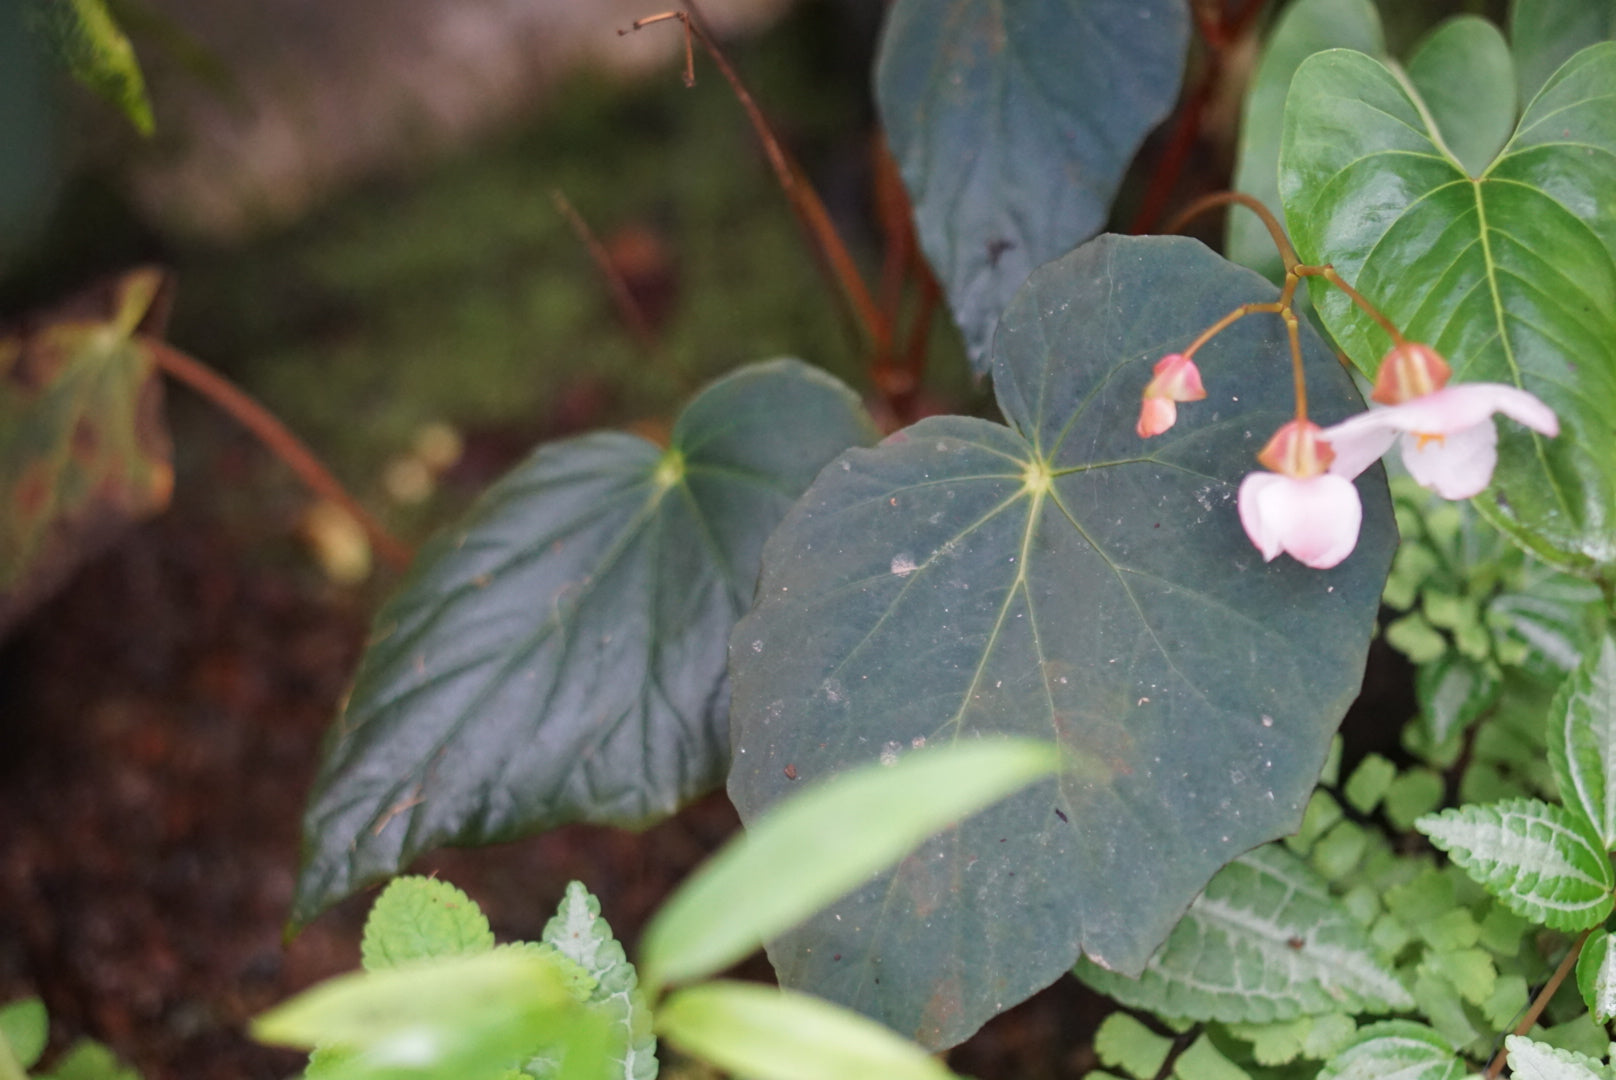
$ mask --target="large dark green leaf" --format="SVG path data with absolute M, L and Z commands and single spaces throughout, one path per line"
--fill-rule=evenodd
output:
M 1288 100 L 1280 188 L 1299 255 L 1308 262 L 1329 261 L 1411 337 L 1434 346 L 1452 362 L 1457 380 L 1502 382 L 1522 387 L 1547 402 L 1561 418 L 1561 437 L 1550 440 L 1510 423 L 1500 424 L 1499 461 L 1492 487 L 1476 500 L 1484 514 L 1522 543 L 1550 560 L 1584 569 L 1616 561 L 1616 343 L 1616 168 L 1616 43 L 1583 50 L 1556 74 L 1533 101 L 1501 154 L 1474 180 L 1436 134 L 1424 104 L 1397 75 L 1366 55 L 1340 50 L 1314 55 L 1297 71 Z M 1336 289 L 1317 288 L 1313 296 L 1326 327 L 1356 364 L 1372 375 L 1391 342 Z
M 987 372 L 993 330 L 1008 301 L 1031 271 L 1101 229 L 1122 176 L 1144 136 L 1167 114 L 1177 96 L 1188 38 L 1188 7 L 1178 0 L 898 0 L 889 14 L 876 74 L 876 90 L 883 123 L 915 208 L 921 244 L 946 291 L 976 372 Z
M 722 781 L 727 763 L 725 645 L 730 628 L 752 599 L 762 542 L 822 465 L 847 446 L 869 443 L 875 435 L 855 396 L 833 378 L 792 360 L 749 367 L 710 386 L 681 415 L 666 452 L 639 437 L 601 432 L 545 447 L 490 490 L 461 525 L 432 541 L 398 595 L 382 609 L 347 707 L 330 740 L 305 821 L 305 859 L 293 915 L 300 922 L 369 881 L 390 875 L 431 846 L 492 842 L 574 820 L 635 824 L 651 821 Z
M 949 1045 L 1066 971 L 1082 951 L 1102 965 L 1136 974 L 1214 872 L 1238 853 L 1296 827 L 1338 719 L 1354 695 L 1395 536 L 1381 474 L 1365 481 L 1365 523 L 1358 550 L 1336 570 L 1313 572 L 1285 558 L 1265 565 L 1238 524 L 1234 492 L 1259 448 L 1291 411 L 1284 332 L 1276 318 L 1245 319 L 1200 353 L 1211 398 L 1182 410 L 1179 426 L 1147 443 L 1133 433 L 1140 395 L 1154 362 L 1239 303 L 1273 298 L 1273 286 L 1188 239 L 1103 237 L 1036 272 L 1008 310 L 997 338 L 993 380 L 1010 427 L 963 417 L 930 418 L 870 449 L 850 451 L 825 470 L 767 545 L 757 606 L 732 635 L 734 761 L 729 792 L 751 822 L 793 786 L 921 747 L 1007 733 L 1057 739 L 1064 751 L 1060 779 L 1036 785 L 942 836 L 769 947 L 781 981 L 853 1006 L 932 1046 Z M 1305 329 L 1313 410 L 1325 420 L 1362 406 L 1339 364 Z
M 1513 0 L 1510 16 L 1510 37 L 1512 42 L 1520 100 L 1524 103 L 1530 100 L 1562 64 L 1581 49 L 1601 41 L 1616 38 L 1616 0 Z

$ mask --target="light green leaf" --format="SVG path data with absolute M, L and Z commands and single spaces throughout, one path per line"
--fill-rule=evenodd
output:
M 1105 970 L 1085 959 L 1073 971 L 1079 979 L 1131 1007 L 1189 1019 L 1234 1022 L 1267 1022 L 1338 1011 L 1385 1012 L 1412 1007 L 1413 1001 L 1396 977 L 1379 962 L 1365 931 L 1335 899 L 1317 875 L 1280 844 L 1269 844 L 1241 856 L 1214 877 L 1136 980 Z
M 1057 770 L 1058 756 L 1055 746 L 1023 739 L 971 741 L 909 753 L 812 785 L 753 823 L 744 835 L 730 842 L 682 885 L 649 922 L 641 942 L 643 972 L 649 988 L 700 977 L 725 968 L 905 855 L 927 837 Z
M 599 900 L 580 882 L 570 883 L 555 915 L 545 926 L 541 940 L 578 965 L 595 981 L 590 1002 L 608 1012 L 614 1025 L 612 1053 L 619 1067 L 613 1075 L 620 1080 L 652 1080 L 658 1070 L 650 1008 L 638 985 L 637 974 L 605 918 L 601 917 Z
M 1157 1034 L 1127 1012 L 1115 1011 L 1106 1016 L 1094 1034 L 1093 1048 L 1101 1063 L 1137 1077 L 1156 1077 L 1173 1047 L 1173 1039 Z
M 726 1071 L 759 1080 L 947 1080 L 955 1075 L 921 1048 L 900 1038 L 878 1023 L 810 996 L 750 983 L 713 981 L 673 992 L 657 1011 L 657 1028 L 671 1044 Z
M 122 111 L 141 134 L 151 136 L 155 126 L 142 72 L 132 46 L 103 0 L 31 0 L 36 17 L 74 77 Z
M 1204 1032 L 1175 1060 L 1173 1074 L 1179 1080 L 1251 1080 L 1250 1075 L 1222 1054 Z
M 1331 1060 L 1318 1075 L 1318 1080 L 1434 1080 L 1460 1080 L 1467 1075 L 1468 1069 L 1451 1044 L 1435 1031 L 1422 1025 L 1406 1021 L 1387 1021 L 1361 1028 L 1354 1042 Z
M 1532 99 L 1560 66 L 1584 47 L 1616 37 L 1616 0 L 1515 0 L 1511 5 L 1509 28 L 1519 88 L 1519 100 L 1524 103 Z
M 120 1060 L 110 1048 L 95 1040 L 79 1039 L 56 1062 L 54 1068 L 45 1073 L 35 1074 L 34 1080 L 141 1080 L 140 1073 Z
M 1616 879 L 1599 838 L 1582 814 L 1524 797 L 1488 806 L 1468 805 L 1421 818 L 1414 826 L 1515 912 L 1555 929 L 1576 930 L 1599 924 L 1612 910 L 1611 890 Z
M 1590 821 L 1607 851 L 1616 848 L 1616 636 L 1607 633 L 1561 688 L 1549 710 L 1548 753 L 1562 801 L 1568 807 L 1580 809 Z
M 1427 107 L 1447 149 L 1472 176 L 1480 174 L 1493 159 L 1513 131 L 1517 113 L 1514 70 L 1509 47 L 1494 23 L 1475 15 L 1461 15 L 1445 21 L 1420 44 L 1407 64 L 1407 75 Z
M 1343 1013 L 1332 1013 L 1267 1024 L 1229 1024 L 1229 1033 L 1252 1044 L 1252 1057 L 1259 1065 L 1272 1066 L 1283 1065 L 1303 1057 L 1316 1060 L 1327 1058 L 1338 1052 L 1354 1038 L 1356 1025 L 1352 1017 Z
M 1361 815 L 1372 814 L 1397 774 L 1397 768 L 1390 760 L 1376 753 L 1369 753 L 1356 767 L 1344 786 L 1343 794 L 1349 804 Z
M 1268 39 L 1243 107 L 1233 188 L 1259 199 L 1283 221 L 1277 179 L 1285 98 L 1293 75 L 1303 60 L 1315 53 L 1330 48 L 1352 48 L 1371 55 L 1384 55 L 1385 49 L 1379 16 L 1372 0 L 1298 0 L 1284 7 Z M 1225 251 L 1230 259 L 1260 272 L 1277 283 L 1284 277 L 1283 263 L 1270 235 L 1257 217 L 1242 208 L 1231 207 L 1227 221 Z
M 1499 382 L 1523 388 L 1547 403 L 1560 419 L 1561 435 L 1549 439 L 1510 421 L 1499 421 L 1498 461 L 1491 486 L 1475 503 L 1491 521 L 1543 558 L 1585 572 L 1616 560 L 1616 431 L 1607 420 L 1616 403 L 1616 203 L 1606 196 L 1616 185 L 1616 42 L 1581 51 L 1560 70 L 1527 109 L 1504 151 L 1475 179 L 1443 144 L 1428 109 L 1406 80 L 1364 54 L 1339 49 L 1314 55 L 1299 67 L 1288 96 L 1279 185 L 1298 254 L 1306 262 L 1329 262 L 1411 339 L 1428 343 L 1449 359 L 1457 382 Z M 1390 345 L 1389 336 L 1342 293 L 1317 278 L 1309 279 L 1316 310 L 1338 344 L 1358 367 L 1372 376 Z
M 8 1047 L 17 1065 L 24 1069 L 31 1068 L 38 1060 L 48 1042 L 49 1028 L 47 1011 L 41 998 L 31 997 L 8 1003 L 0 1009 L 0 1038 Z
M 1416 697 L 1420 705 L 1420 716 L 1427 728 L 1432 743 L 1439 745 L 1474 722 L 1498 699 L 1502 683 L 1497 667 L 1489 662 L 1479 662 L 1456 652 L 1451 652 L 1420 666 L 1416 674 Z
M 396 873 L 417 855 L 440 844 L 487 844 L 577 820 L 644 825 L 722 783 L 729 764 L 726 663 L 729 631 L 755 595 L 761 547 L 779 520 L 824 465 L 848 446 L 874 441 L 875 431 L 855 394 L 836 379 L 795 360 L 749 365 L 706 387 L 681 412 L 666 450 L 630 434 L 597 432 L 545 446 L 491 487 L 460 523 L 424 546 L 400 591 L 381 609 L 349 699 L 326 750 L 305 817 L 305 855 L 292 916 L 299 923 L 366 882 Z
M 1402 830 L 1410 828 L 1418 817 L 1437 808 L 1441 804 L 1444 792 L 1444 783 L 1440 775 L 1427 768 L 1418 767 L 1403 771 L 1390 786 L 1384 801 L 1386 817 L 1395 828 Z
M 316 1044 L 354 1051 L 351 1057 L 336 1062 L 328 1074 L 335 1080 L 412 1076 L 467 1080 L 499 1077 L 543 1047 L 562 1047 L 560 1077 L 597 1076 L 607 1060 L 608 1020 L 577 1003 L 569 986 L 568 961 L 529 950 L 502 949 L 477 955 L 414 964 L 373 973 L 356 973 L 327 981 L 255 1019 L 251 1034 L 262 1042 L 306 1048 Z
M 494 948 L 494 936 L 482 911 L 466 894 L 448 882 L 423 876 L 408 876 L 395 879 L 379 894 L 366 920 L 361 946 L 362 963 L 366 971 L 383 971 L 416 961 L 482 953 Z
M 1610 1080 L 1610 1070 L 1602 1063 L 1590 1057 L 1573 1051 L 1556 1048 L 1522 1036 L 1510 1034 L 1505 1039 L 1511 1076 L 1517 1080 Z
M 1577 962 L 1576 975 L 1578 987 L 1591 1015 L 1599 1024 L 1607 1024 L 1616 1017 L 1616 950 L 1611 949 L 1611 938 L 1608 932 L 1602 929 L 1592 933 L 1586 941 Z

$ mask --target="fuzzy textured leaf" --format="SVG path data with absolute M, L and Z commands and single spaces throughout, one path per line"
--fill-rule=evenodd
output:
M 1407 1021 L 1386 1021 L 1362 1028 L 1353 1043 L 1331 1060 L 1318 1075 L 1318 1080 L 1459 1080 L 1470 1072 L 1450 1043 L 1430 1027 Z
M 554 917 L 545 926 L 541 940 L 581 967 L 595 981 L 589 1003 L 603 1009 L 610 1017 L 614 1027 L 612 1053 L 617 1066 L 613 1073 L 614 1080 L 650 1080 L 657 1075 L 658 1067 L 650 1008 L 639 988 L 636 969 L 613 934 L 609 923 L 601 916 L 599 900 L 579 881 L 570 882 Z
M 658 1027 L 672 1044 L 733 1074 L 763 1080 L 951 1080 L 955 1075 L 928 1053 L 860 1015 L 845 1011 L 814 997 L 755 984 L 718 980 L 675 991 L 657 1012 Z
M 1032 270 L 1100 231 L 1117 188 L 1141 141 L 1171 109 L 1177 97 L 1188 39 L 1188 7 L 1177 0 L 900 0 L 889 13 L 875 76 L 881 119 L 914 206 L 921 245 L 946 292 L 976 372 L 987 372 L 993 330 L 1010 299 Z
M 1616 951 L 1611 948 L 1610 933 L 1599 929 L 1588 938 L 1577 962 L 1576 977 L 1579 990 L 1590 1013 L 1598 1024 L 1608 1024 L 1616 1015 Z
M 1616 37 L 1616 0 L 1514 0 L 1511 6 L 1509 30 L 1515 62 L 1519 99 L 1523 103 L 1531 100 L 1561 65 L 1583 48 Z
M 1522 797 L 1487 806 L 1467 805 L 1420 818 L 1414 826 L 1516 913 L 1555 929 L 1578 930 L 1599 924 L 1612 910 L 1611 890 L 1616 884 L 1616 877 L 1594 828 L 1580 812 Z
M 299 923 L 366 882 L 390 875 L 430 847 L 495 842 L 578 819 L 635 826 L 657 819 L 720 783 L 727 765 L 725 642 L 736 617 L 751 603 L 762 542 L 821 466 L 846 447 L 873 441 L 874 431 L 854 394 L 833 378 L 793 360 L 752 365 L 711 385 L 685 408 L 666 451 L 635 435 L 598 433 L 546 446 L 491 488 L 460 525 L 432 540 L 398 594 L 380 611 L 349 702 L 328 745 L 305 819 L 305 856 L 292 918 Z
M 74 77 L 123 112 L 133 126 L 143 135 L 152 135 L 155 125 L 142 73 L 132 45 L 103 0 L 29 0 L 31 16 L 40 26 Z
M 1517 1080 L 1610 1080 L 1611 1070 L 1600 1061 L 1579 1052 L 1559 1048 L 1521 1036 L 1510 1034 L 1505 1039 L 1511 1076 Z
M 1264 1023 L 1329 1012 L 1388 1012 L 1414 1007 L 1406 989 L 1377 959 L 1366 932 L 1331 895 L 1325 881 L 1282 845 L 1269 844 L 1247 853 L 1217 873 L 1136 980 L 1103 969 L 1084 959 L 1074 971 L 1079 979 L 1128 1006 L 1182 1019 L 1236 1023 Z
M 149 268 L 131 272 L 106 287 L 93 290 L 36 319 L 31 333 L 0 333 L 0 507 L 0 634 L 66 578 L 83 560 L 99 552 L 128 524 L 166 508 L 173 486 L 170 440 L 161 415 L 162 387 L 147 334 L 159 328 L 167 313 L 163 273 Z
M 1240 321 L 1199 353 L 1211 398 L 1184 409 L 1176 428 L 1147 443 L 1133 429 L 1152 363 L 1239 304 L 1273 298 L 1272 284 L 1188 239 L 1102 237 L 1039 270 L 1008 310 L 997 337 L 993 381 L 1009 427 L 965 417 L 931 418 L 831 464 L 769 541 L 757 606 L 732 635 L 734 763 L 729 793 L 748 823 L 788 793 L 796 778 L 813 780 L 925 746 L 1010 734 L 1056 739 L 1063 748 L 1063 772 L 949 832 L 768 948 L 782 982 L 851 1005 L 932 1046 L 949 1045 L 1069 969 L 1081 952 L 1114 969 L 1137 974 L 1214 871 L 1243 851 L 1296 828 L 1340 716 L 1353 697 L 1394 539 L 1388 497 L 1379 474 L 1366 474 L 1364 527 L 1356 553 L 1322 574 L 1284 558 L 1265 564 L 1239 526 L 1234 491 L 1272 431 L 1291 416 L 1284 331 L 1276 318 Z M 1361 406 L 1341 366 L 1304 327 L 1311 402 L 1321 419 Z
M 1607 633 L 1561 688 L 1549 710 L 1548 753 L 1563 804 L 1580 809 L 1590 821 L 1607 851 L 1616 849 L 1616 638 Z
M 494 936 L 480 907 L 458 888 L 440 879 L 410 875 L 394 880 L 380 893 L 366 919 L 361 945 L 362 964 L 365 970 L 374 972 L 390 969 L 416 961 L 482 953 L 494 948 Z
M 1561 68 L 1529 106 L 1503 152 L 1474 179 L 1444 143 L 1424 102 L 1405 80 L 1368 56 L 1342 49 L 1316 54 L 1299 67 L 1288 96 L 1279 186 L 1297 250 L 1305 262 L 1329 262 L 1411 339 L 1428 343 L 1449 359 L 1457 382 L 1503 382 L 1525 389 L 1546 402 L 1560 418 L 1561 435 L 1551 439 L 1501 420 L 1493 484 L 1475 503 L 1490 520 L 1546 560 L 1585 570 L 1616 561 L 1616 430 L 1608 421 L 1616 402 L 1616 204 L 1607 195 L 1616 185 L 1616 42 L 1585 49 Z M 1327 329 L 1356 365 L 1372 376 L 1391 343 L 1385 332 L 1339 291 L 1311 278 L 1312 298 Z

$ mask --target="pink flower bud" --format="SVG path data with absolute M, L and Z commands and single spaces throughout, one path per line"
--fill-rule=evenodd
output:
M 1322 429 L 1311 421 L 1293 420 L 1281 426 L 1257 457 L 1258 461 L 1271 471 L 1299 480 L 1309 479 L 1325 473 L 1335 455 L 1328 442 L 1321 437 Z
M 1199 372 L 1194 362 L 1182 354 L 1175 353 L 1165 356 L 1154 365 L 1152 378 L 1143 391 L 1140 417 L 1136 429 L 1139 435 L 1146 438 L 1166 432 L 1176 421 L 1176 402 L 1200 401 L 1206 397 Z
M 1432 393 L 1446 386 L 1451 374 L 1451 368 L 1435 350 L 1426 345 L 1418 343 L 1405 343 L 1393 348 L 1382 360 L 1371 396 L 1372 401 L 1386 405 L 1398 405 Z

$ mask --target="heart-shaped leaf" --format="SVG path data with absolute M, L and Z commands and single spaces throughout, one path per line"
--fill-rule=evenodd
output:
M 1010 427 L 965 417 L 932 418 L 830 465 L 769 541 L 757 608 L 736 627 L 731 652 L 735 686 L 731 796 L 749 823 L 789 792 L 789 773 L 812 780 L 928 745 L 1004 733 L 1056 739 L 1063 747 L 1063 772 L 924 845 L 904 862 L 769 947 L 780 980 L 856 1007 L 933 1046 L 949 1045 L 1060 975 L 1084 952 L 1103 965 L 1136 974 L 1215 870 L 1243 850 L 1294 829 L 1358 679 L 1395 536 L 1380 475 L 1369 481 L 1359 549 L 1337 569 L 1316 573 L 1285 558 L 1265 565 L 1237 521 L 1235 489 L 1269 435 L 1292 414 L 1284 330 L 1274 317 L 1244 319 L 1199 353 L 1211 399 L 1183 409 L 1178 426 L 1148 443 L 1134 433 L 1140 398 L 1154 362 L 1239 304 L 1273 298 L 1273 285 L 1187 239 L 1101 237 L 1038 271 L 1009 308 L 997 338 L 993 381 Z M 1311 398 L 1321 420 L 1362 406 L 1340 365 L 1304 327 Z
M 1548 559 L 1586 570 L 1616 561 L 1616 429 L 1608 422 L 1616 400 L 1616 207 L 1608 194 L 1616 185 L 1616 43 L 1585 49 L 1563 67 L 1532 102 L 1503 153 L 1474 180 L 1443 143 L 1423 102 L 1399 76 L 1364 54 L 1341 50 L 1316 54 L 1298 69 L 1287 101 L 1280 190 L 1298 252 L 1306 262 L 1330 262 L 1410 337 L 1431 344 L 1452 363 L 1457 381 L 1501 382 L 1523 387 L 1549 404 L 1561 419 L 1561 437 L 1551 440 L 1507 422 L 1501 424 L 1494 485 L 1476 501 L 1483 512 L 1520 542 Z M 1389 337 L 1342 293 L 1313 278 L 1313 298 L 1324 324 L 1357 366 L 1372 375 L 1390 345 Z
M 636 436 L 601 432 L 545 447 L 490 489 L 462 524 L 433 540 L 399 593 L 382 610 L 343 717 L 330 740 L 305 821 L 306 852 L 292 918 L 302 922 L 363 884 L 396 872 L 418 854 L 438 845 L 487 843 L 577 820 L 640 825 L 721 783 L 728 760 L 724 650 L 730 627 L 751 601 L 762 542 L 821 466 L 846 447 L 873 441 L 874 431 L 853 393 L 831 377 L 792 360 L 751 366 L 712 385 L 686 408 L 665 451 Z
M 166 315 L 163 273 L 142 268 L 72 301 L 60 311 L 43 316 L 29 333 L 0 336 L 0 508 L 0 633 L 58 585 L 78 564 L 103 548 L 129 523 L 164 509 L 173 487 L 170 441 L 161 414 L 162 388 L 150 347 L 137 334 L 156 328 Z
M 1278 185 L 1278 164 L 1286 95 L 1295 72 L 1304 59 L 1324 49 L 1349 48 L 1377 56 L 1384 55 L 1385 47 L 1379 15 L 1372 0 L 1296 0 L 1283 9 L 1268 38 L 1242 110 L 1238 152 L 1233 188 L 1259 199 L 1277 216 L 1281 213 Z M 1267 229 L 1255 215 L 1233 207 L 1227 216 L 1225 254 L 1233 261 L 1257 270 L 1277 283 L 1284 275 L 1283 261 Z
M 876 92 L 883 125 L 914 206 L 921 245 L 944 287 L 976 372 L 987 372 L 993 331 L 1007 303 L 1032 270 L 1102 229 L 1121 178 L 1145 135 L 1169 112 L 1177 97 L 1188 39 L 1188 7 L 1177 0 L 898 0 L 888 15 L 876 73 Z
M 1607 634 L 1561 688 L 1549 710 L 1548 753 L 1563 804 L 1581 811 L 1591 823 L 1607 850 L 1616 850 L 1616 639 Z
M 1494 23 L 1477 16 L 1459 16 L 1445 21 L 1421 43 L 1407 64 L 1407 75 L 1426 105 L 1447 148 L 1468 172 L 1476 176 L 1490 163 L 1513 131 L 1517 111 L 1513 64 L 1507 43 Z
M 1518 83 L 1519 100 L 1529 102 L 1563 63 L 1585 47 L 1616 37 L 1616 0 L 1514 0 L 1511 6 L 1509 27 Z

